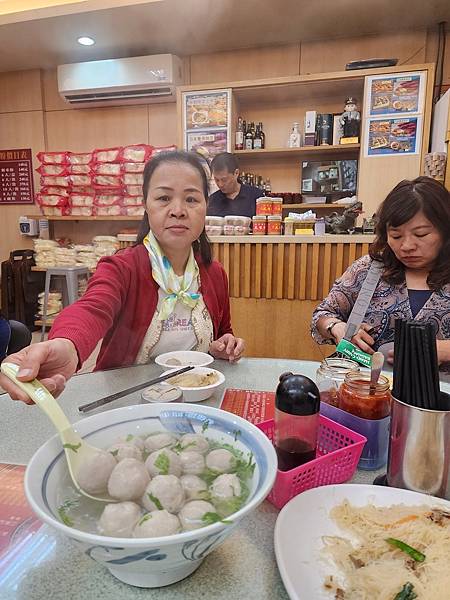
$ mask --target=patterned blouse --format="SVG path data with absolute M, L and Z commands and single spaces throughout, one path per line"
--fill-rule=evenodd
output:
M 376 288 L 365 317 L 364 322 L 374 327 L 371 334 L 375 341 L 374 346 L 375 351 L 381 346 L 394 341 L 394 327 L 395 319 L 400 318 L 411 320 L 413 316 L 411 310 L 406 282 L 394 285 L 387 283 L 381 278 Z M 322 317 L 334 317 L 346 322 L 349 316 L 372 261 L 367 255 L 355 261 L 333 285 L 328 295 L 315 310 L 313 314 L 311 333 L 316 342 L 320 344 L 327 343 L 333 342 L 321 336 L 317 329 L 317 322 Z M 437 339 L 450 339 L 450 284 L 446 284 L 441 290 L 434 291 L 414 318 L 419 321 L 433 322 L 437 333 Z M 446 363 L 445 371 L 450 367 L 450 363 Z

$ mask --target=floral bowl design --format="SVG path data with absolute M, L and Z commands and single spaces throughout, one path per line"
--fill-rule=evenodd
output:
M 58 513 L 61 497 L 61 489 L 67 474 L 67 465 L 58 434 L 54 436 L 38 449 L 28 465 L 25 476 L 25 490 L 28 501 L 38 517 L 69 538 L 92 559 L 106 567 L 119 580 L 138 587 L 159 587 L 171 584 L 190 575 L 207 555 L 224 541 L 238 525 L 239 521 L 259 505 L 269 493 L 273 485 L 277 469 L 276 453 L 269 439 L 256 427 L 238 416 L 213 407 L 181 404 L 179 409 L 168 409 L 166 404 L 146 404 L 120 408 L 90 416 L 76 423 L 74 428 L 93 445 L 104 448 L 110 446 L 118 437 L 129 434 L 138 435 L 169 428 L 178 431 L 204 431 L 207 425 L 206 435 L 210 438 L 232 444 L 244 453 L 253 455 L 255 469 L 249 498 L 243 507 L 222 522 L 218 522 L 196 530 L 159 538 L 115 538 L 102 536 L 70 527 L 61 521 Z

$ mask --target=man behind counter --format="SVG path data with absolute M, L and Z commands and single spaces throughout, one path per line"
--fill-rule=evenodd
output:
M 239 166 L 236 157 L 230 153 L 222 153 L 215 156 L 211 164 L 211 169 L 215 182 L 219 189 L 214 193 L 209 196 L 207 212 L 208 216 L 218 216 L 235 215 L 253 217 L 256 212 L 256 199 L 264 195 L 263 191 L 256 187 L 245 184 L 239 182 Z

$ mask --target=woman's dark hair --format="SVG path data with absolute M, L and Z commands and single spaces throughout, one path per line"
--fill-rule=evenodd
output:
M 208 180 L 204 169 L 200 159 L 195 153 L 180 151 L 172 151 L 168 152 L 161 152 L 149 160 L 145 166 L 143 176 L 143 188 L 144 204 L 146 201 L 150 182 L 154 172 L 159 166 L 166 163 L 181 164 L 185 164 L 189 165 L 197 171 L 201 179 L 205 202 L 208 200 Z M 212 252 L 209 240 L 204 228 L 199 239 L 193 242 L 193 249 L 195 254 L 200 254 L 203 263 L 207 265 L 212 262 Z M 141 244 L 150 230 L 149 222 L 147 213 L 146 211 L 140 224 L 137 237 L 136 244 Z
M 449 259 L 450 247 L 450 193 L 445 187 L 435 180 L 429 177 L 422 176 L 412 180 L 403 180 L 390 192 L 377 211 L 376 218 L 375 239 L 370 248 L 369 253 L 372 259 L 383 261 L 384 266 L 383 279 L 392 284 L 398 284 L 404 281 L 404 265 L 398 260 L 388 244 L 387 237 L 388 227 L 399 227 L 414 217 L 421 210 L 426 218 L 434 225 L 441 235 L 442 247 L 426 280 L 431 290 L 438 290 L 450 281 L 450 263 Z

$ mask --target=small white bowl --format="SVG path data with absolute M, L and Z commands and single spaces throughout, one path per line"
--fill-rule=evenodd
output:
M 195 351 L 173 351 L 161 354 L 155 358 L 155 363 L 167 369 L 182 368 L 180 367 L 189 366 L 202 367 L 208 365 L 214 361 L 214 357 L 206 353 Z M 176 359 L 181 362 L 175 365 L 166 362 L 171 359 Z
M 197 367 L 189 371 L 185 374 L 199 374 L 214 373 L 219 377 L 217 382 L 207 386 L 197 387 L 184 387 L 178 384 L 172 384 L 169 379 L 165 382 L 171 386 L 176 385 L 183 393 L 183 401 L 189 403 L 194 403 L 203 401 L 212 396 L 225 381 L 225 376 L 220 372 L 214 369 L 207 367 Z M 179 366 L 176 368 L 164 372 L 167 373 L 179 370 Z

